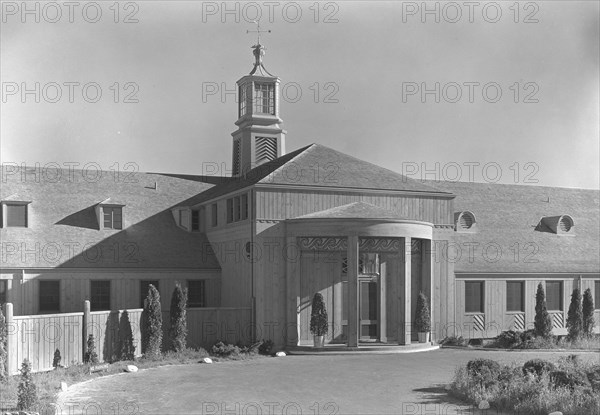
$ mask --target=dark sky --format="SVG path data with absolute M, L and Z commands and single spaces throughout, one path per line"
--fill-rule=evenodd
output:
M 70 17 L 68 8 L 39 5 L 39 13 L 24 14 L 21 1 L 2 3 L 1 53 L 2 103 L 1 126 L 1 162 L 35 164 L 94 163 L 106 171 L 132 162 L 140 171 L 203 174 L 209 163 L 222 165 L 224 175 L 231 162 L 231 136 L 236 118 L 235 82 L 252 69 L 254 36 L 248 33 L 260 7 L 262 28 L 273 30 L 261 39 L 267 50 L 264 65 L 282 81 L 281 115 L 287 132 L 287 151 L 316 142 L 416 178 L 438 178 L 549 185 L 554 186 L 599 188 L 599 2 L 515 2 L 480 2 L 472 11 L 465 3 L 429 2 L 426 6 L 431 13 L 423 14 L 422 2 L 286 2 L 228 3 L 225 11 L 222 2 L 119 2 L 117 23 L 114 2 L 78 3 Z M 39 83 L 39 104 L 34 93 L 22 95 L 22 88 L 34 90 Z M 74 94 L 69 103 L 69 84 Z M 422 97 L 423 88 L 433 91 Z

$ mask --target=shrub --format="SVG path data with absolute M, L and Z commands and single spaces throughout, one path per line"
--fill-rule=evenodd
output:
M 236 345 L 225 343 L 223 341 L 219 341 L 213 345 L 211 349 L 211 354 L 218 357 L 228 357 L 241 355 L 242 351 L 240 347 Z
M 430 312 L 427 297 L 421 292 L 418 297 L 416 307 L 415 327 L 417 331 L 422 333 L 430 331 Z
M 22 364 L 21 371 L 20 369 L 21 375 L 18 387 L 18 393 L 17 410 L 30 410 L 37 401 L 37 388 L 33 380 L 31 373 L 31 364 L 29 360 L 25 359 Z
M 476 359 L 468 362 L 467 365 L 467 373 L 478 383 L 483 387 L 489 387 L 498 382 L 498 378 L 501 368 L 498 362 L 488 359 Z
M 98 357 L 96 350 L 94 335 L 93 334 L 89 334 L 87 341 L 87 349 L 84 355 L 84 363 L 92 364 L 96 364 L 99 362 Z
M 592 387 L 595 392 L 600 392 L 600 365 L 594 365 L 586 371 L 587 376 L 590 383 Z
M 583 334 L 588 337 L 592 337 L 595 324 L 594 313 L 594 301 L 592 295 L 591 289 L 589 288 L 585 290 L 583 297 L 582 311 L 583 317 L 583 322 L 582 326 Z
M 524 343 L 533 341 L 536 337 L 536 333 L 535 329 L 530 329 L 520 333 L 521 342 Z
M 548 338 L 551 334 L 552 328 L 552 323 L 551 318 L 547 310 L 544 288 L 543 289 L 542 283 L 539 283 L 537 289 L 536 295 L 535 318 L 534 322 L 535 332 L 537 336 Z
M 523 367 L 519 365 L 501 366 L 497 373 L 496 382 L 489 381 L 486 385 L 480 381 L 482 373 L 493 373 L 495 365 L 488 363 L 471 363 L 471 371 L 465 365 L 457 368 L 450 390 L 452 394 L 477 406 L 484 398 L 494 408 L 493 412 L 543 415 L 556 411 L 560 411 L 565 415 L 600 415 L 600 394 L 593 392 L 580 377 L 582 372 L 594 372 L 597 368 L 600 372 L 600 365 L 590 366 L 585 370 L 587 363 L 568 358 L 561 358 L 555 366 L 565 375 L 554 375 L 557 384 L 563 386 L 557 386 L 551 379 L 550 373 L 554 373 L 558 370 L 551 371 L 541 370 L 541 376 L 523 376 Z M 544 366 L 544 363 L 534 364 L 535 359 L 528 366 L 532 368 Z
M 494 346 L 505 348 L 510 348 L 514 347 L 518 345 L 522 342 L 521 337 L 522 333 L 511 330 L 501 332 L 495 339 Z
M 274 344 L 275 343 L 271 340 L 263 340 L 259 346 L 258 349 L 259 354 L 266 355 L 270 355 L 272 351 Z
M 119 323 L 119 342 L 117 354 L 119 360 L 129 360 L 127 361 L 135 360 L 135 348 L 132 330 L 128 312 L 126 309 L 121 315 Z
M 187 290 L 182 289 L 180 284 L 177 283 L 173 292 L 170 307 L 170 325 L 169 332 L 171 343 L 171 348 L 177 352 L 186 349 L 187 324 L 186 316 L 187 298 Z
M 441 339 L 440 344 L 450 346 L 467 346 L 469 341 L 465 339 L 461 336 L 457 337 L 455 336 L 451 336 L 449 337 L 445 337 L 442 341 Z
M 322 336 L 328 334 L 328 317 L 323 297 L 321 293 L 316 293 L 313 298 L 312 303 L 311 315 L 310 324 L 310 331 L 313 335 L 318 336 Z
M 152 359 L 159 358 L 161 354 L 162 336 L 162 315 L 160 299 L 160 295 L 157 289 L 151 284 L 150 284 L 144 307 L 144 351 L 145 357 Z
M 8 377 L 7 374 L 7 330 L 4 315 L 0 306 L 0 382 L 6 381 Z
M 582 333 L 583 316 L 580 290 L 577 288 L 575 288 L 572 293 L 570 306 L 568 312 L 567 320 L 568 338 L 572 341 L 577 340 L 581 337 Z
M 532 374 L 539 378 L 545 373 L 549 373 L 555 370 L 555 366 L 552 362 L 546 361 L 542 359 L 532 359 L 524 363 L 522 370 L 523 374 Z
M 550 380 L 554 387 L 567 387 L 571 389 L 579 388 L 583 387 L 583 388 L 591 386 L 586 374 L 586 373 L 581 370 L 573 370 L 569 371 L 561 370 L 557 370 L 550 372 Z
M 61 363 L 62 359 L 61 354 L 59 349 L 57 348 L 54 353 L 53 360 L 53 366 L 55 369 L 61 367 Z

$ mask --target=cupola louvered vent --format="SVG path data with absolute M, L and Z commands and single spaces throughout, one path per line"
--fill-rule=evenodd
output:
M 235 140 L 233 143 L 233 164 L 232 168 L 233 172 L 233 175 L 239 175 L 240 173 L 241 159 L 241 145 L 240 140 Z
M 256 159 L 256 163 L 257 165 L 273 160 L 277 157 L 277 138 L 273 137 L 256 137 L 256 145 L 255 149 Z
M 562 215 L 558 216 L 550 216 L 542 217 L 541 219 L 535 228 L 536 231 L 543 232 L 553 233 L 559 235 L 565 235 L 574 236 L 574 231 L 573 229 L 575 225 L 573 218 L 569 215 Z

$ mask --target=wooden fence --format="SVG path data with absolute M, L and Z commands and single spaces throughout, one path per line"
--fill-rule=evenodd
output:
M 59 349 L 63 366 L 82 362 L 87 348 L 86 341 L 90 333 L 94 335 L 96 350 L 100 361 L 109 362 L 117 359 L 120 342 L 124 339 L 124 333 L 131 329 L 136 356 L 142 356 L 142 309 L 90 312 L 90 303 L 86 300 L 83 305 L 84 312 L 40 315 L 13 316 L 13 304 L 7 303 L 4 307 L 8 337 L 7 346 L 7 370 L 10 375 L 18 374 L 20 366 L 24 359 L 28 359 L 32 364 L 32 371 L 37 372 L 52 369 L 55 350 Z M 189 308 L 187 312 L 188 346 L 209 348 L 218 340 L 247 343 L 252 342 L 252 314 L 250 308 Z M 169 311 L 163 313 L 163 350 L 170 348 L 169 339 Z

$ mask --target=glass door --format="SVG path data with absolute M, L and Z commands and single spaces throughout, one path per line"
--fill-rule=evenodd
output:
M 377 277 L 369 276 L 359 276 L 359 341 L 373 342 L 378 340 L 378 327 L 379 323 L 378 318 L 378 294 L 379 290 Z

